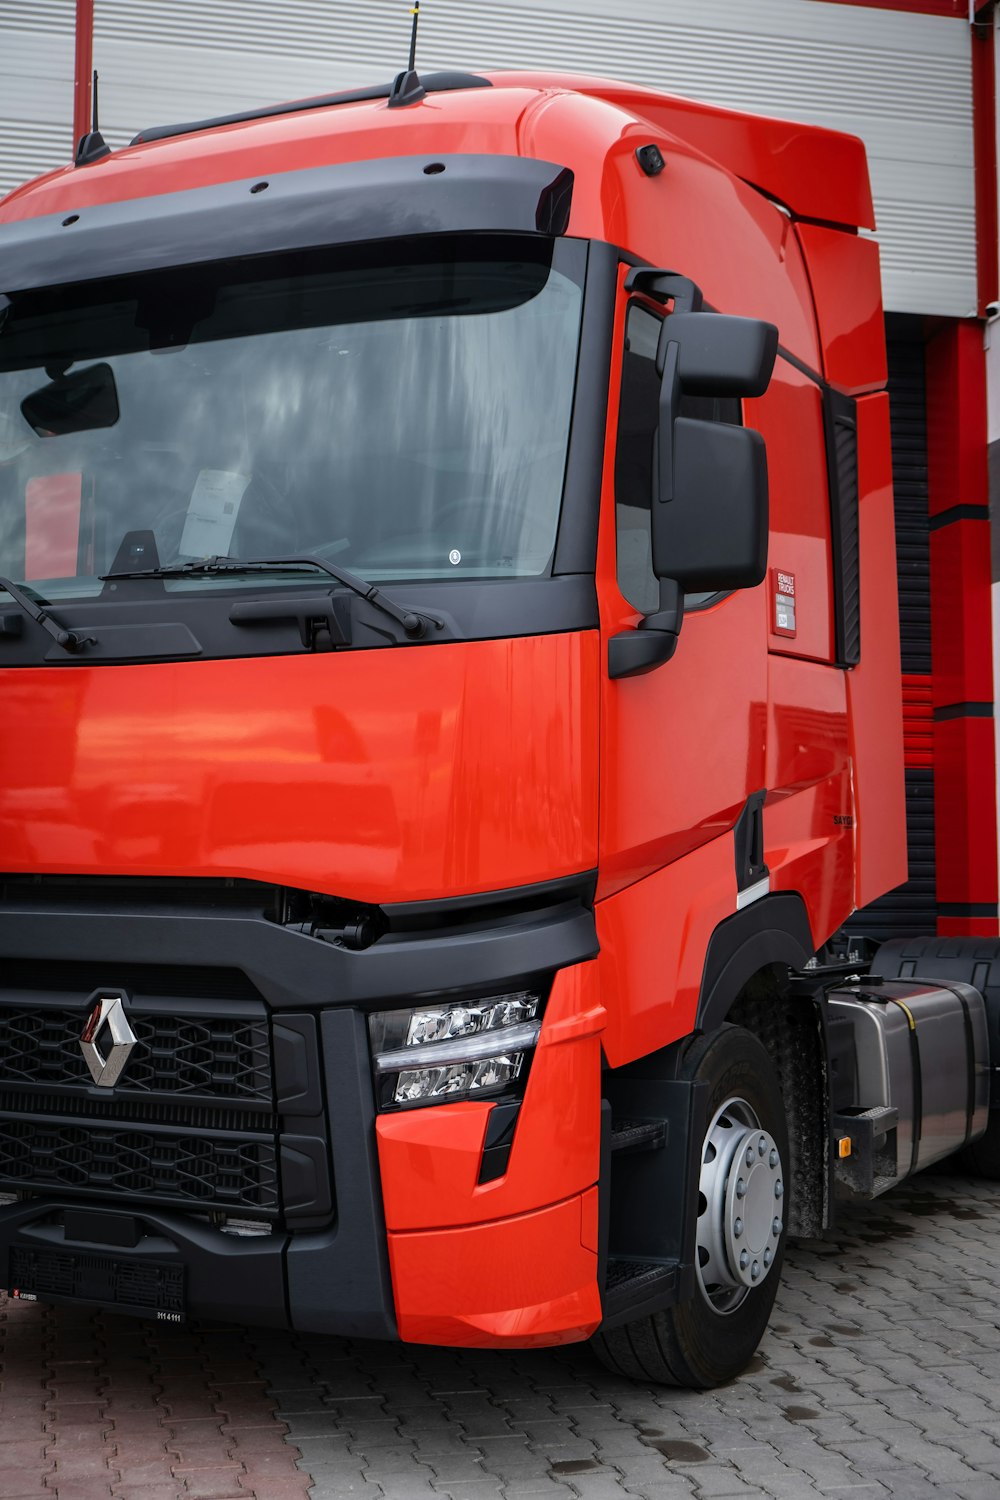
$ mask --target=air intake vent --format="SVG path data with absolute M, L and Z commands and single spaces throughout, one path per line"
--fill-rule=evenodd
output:
M 32 1191 L 70 1191 L 74 1197 L 101 1198 L 128 1196 L 132 1203 L 197 1206 L 207 1210 L 254 1210 L 262 1216 L 276 1216 L 279 1206 L 277 1160 L 274 1142 L 231 1135 L 217 1136 L 51 1120 L 38 1121 L 0 1116 L 0 1185 Z
M 8 1285 L 20 1294 L 95 1302 L 105 1306 L 119 1306 L 130 1313 L 171 1314 L 180 1319 L 184 1313 L 184 1273 L 181 1267 L 141 1261 L 119 1262 L 106 1255 L 79 1254 L 56 1250 L 13 1247 L 10 1254 Z

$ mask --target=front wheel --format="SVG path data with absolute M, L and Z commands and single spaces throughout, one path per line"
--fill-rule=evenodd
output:
M 785 1237 L 788 1148 L 784 1108 L 774 1066 L 757 1037 L 742 1028 L 728 1025 L 694 1042 L 685 1055 L 682 1076 L 709 1084 L 708 1124 L 702 1145 L 697 1193 L 696 1292 L 688 1301 L 596 1336 L 592 1342 L 599 1359 L 616 1372 L 648 1382 L 707 1389 L 734 1378 L 748 1364 L 764 1332 L 777 1291 Z

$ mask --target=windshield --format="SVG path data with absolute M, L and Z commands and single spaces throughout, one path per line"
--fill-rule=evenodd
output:
M 550 569 L 560 511 L 579 341 L 585 247 L 575 242 L 511 236 L 432 240 L 194 268 L 17 296 L 0 331 L 0 572 L 48 600 L 98 594 L 107 572 L 162 567 L 212 555 L 238 559 L 313 554 L 372 580 L 538 577 Z M 193 573 L 161 584 L 172 592 L 315 582 L 314 575 Z

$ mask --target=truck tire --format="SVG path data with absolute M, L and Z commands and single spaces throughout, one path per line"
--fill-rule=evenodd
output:
M 766 1050 L 752 1033 L 737 1026 L 727 1025 L 695 1041 L 684 1055 L 683 1076 L 709 1084 L 708 1125 L 702 1148 L 700 1180 L 691 1186 L 697 1197 L 696 1292 L 689 1300 L 594 1337 L 591 1342 L 598 1359 L 617 1373 L 646 1382 L 700 1389 L 712 1388 L 734 1378 L 750 1361 L 764 1332 L 777 1291 L 784 1246 L 786 1218 L 785 1175 L 789 1158 L 785 1112 L 775 1070 Z

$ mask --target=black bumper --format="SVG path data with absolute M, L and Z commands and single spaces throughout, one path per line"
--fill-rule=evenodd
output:
M 377 1158 L 366 1010 L 450 991 L 514 986 L 596 953 L 593 915 L 582 898 L 544 900 L 477 922 L 475 910 L 443 911 L 441 922 L 389 935 L 360 952 L 269 921 L 257 887 L 204 901 L 194 881 L 188 894 L 134 890 L 28 893 L 8 884 L 0 915 L 0 1195 L 19 1194 L 0 1210 L 0 1287 L 42 1300 L 97 1305 L 159 1318 L 202 1317 L 367 1338 L 394 1338 L 396 1331 Z M 77 1043 L 93 995 L 103 987 L 122 991 L 141 1044 L 113 1090 L 92 1085 Z

